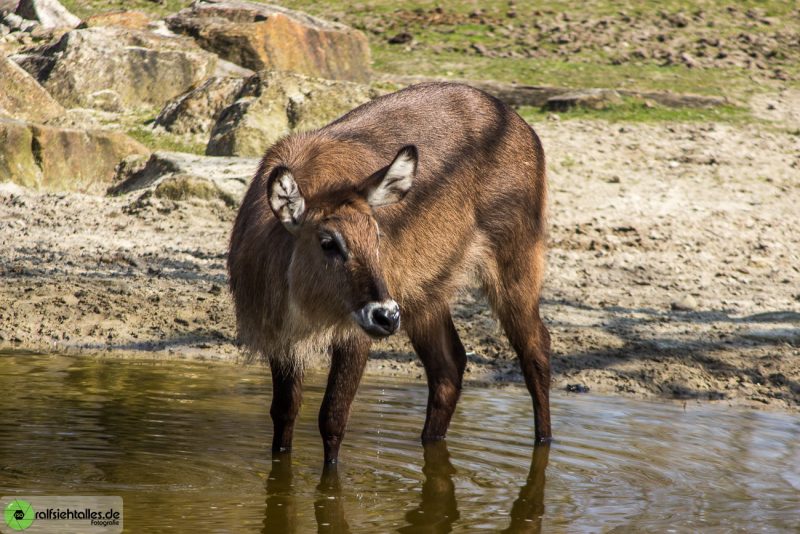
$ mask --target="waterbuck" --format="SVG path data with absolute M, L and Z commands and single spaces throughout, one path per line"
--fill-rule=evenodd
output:
M 336 462 L 352 402 L 365 367 L 371 342 L 404 328 L 425 368 L 429 392 L 422 442 L 444 439 L 460 393 L 467 357 L 452 320 L 448 303 L 472 275 L 479 281 L 518 356 L 533 403 L 536 441 L 548 441 L 551 436 L 549 404 L 550 338 L 538 310 L 544 265 L 546 185 L 544 153 L 538 136 L 516 112 L 492 96 L 463 84 L 432 83 L 413 86 L 366 103 L 319 130 L 287 136 L 268 149 L 243 201 L 232 231 L 228 267 L 241 343 L 269 362 L 274 385 L 270 414 L 274 423 L 273 450 L 289 450 L 301 399 L 303 364 L 309 354 L 329 350 L 332 362 L 318 421 L 327 463 Z

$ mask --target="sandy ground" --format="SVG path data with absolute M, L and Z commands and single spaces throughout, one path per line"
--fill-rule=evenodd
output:
M 728 403 L 800 409 L 800 135 L 765 126 L 706 124 L 624 124 L 550 120 L 536 125 L 549 157 L 551 193 L 551 245 L 543 311 L 553 337 L 554 389 L 578 383 L 596 392 L 642 397 L 715 400 Z M 124 354 L 152 351 L 161 356 L 239 360 L 224 268 L 227 239 L 234 212 L 217 201 L 175 202 L 163 199 L 107 198 L 77 194 L 43 194 L 0 183 L 0 347 Z M 454 306 L 457 325 L 470 355 L 467 378 L 477 382 L 520 381 L 516 360 L 478 293 L 467 289 Z M 400 335 L 374 349 L 368 370 L 374 374 L 422 377 L 422 368 Z

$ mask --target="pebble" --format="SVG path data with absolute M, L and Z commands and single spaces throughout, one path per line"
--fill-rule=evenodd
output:
M 671 302 L 670 306 L 673 311 L 695 311 L 698 306 L 696 299 L 691 295 L 687 295 L 679 300 Z

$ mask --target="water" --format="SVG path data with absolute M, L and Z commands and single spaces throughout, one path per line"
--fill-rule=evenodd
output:
M 323 471 L 315 420 L 325 377 L 309 377 L 292 456 L 274 457 L 270 451 L 271 426 L 267 412 L 270 390 L 269 374 L 257 367 L 151 360 L 106 360 L 16 353 L 0 355 L 0 388 L 3 425 L 0 434 L 0 494 L 120 495 L 124 498 L 126 532 L 253 532 L 469 532 L 478 530 L 520 532 L 678 532 L 715 531 L 768 532 L 800 530 L 800 423 L 796 415 L 737 410 L 712 406 L 681 406 L 593 396 L 554 394 L 553 419 L 557 441 L 550 447 L 531 448 L 532 416 L 527 392 L 521 386 L 465 389 L 447 443 L 424 450 L 416 439 L 423 423 L 427 391 L 423 384 L 371 379 L 361 385 L 337 469 Z

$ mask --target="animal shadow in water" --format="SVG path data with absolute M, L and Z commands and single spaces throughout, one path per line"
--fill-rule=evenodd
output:
M 274 453 L 271 467 L 266 486 L 267 493 L 266 512 L 262 533 L 266 534 L 283 533 L 291 533 L 296 531 L 297 512 L 294 493 L 292 485 L 292 477 L 291 455 L 287 453 Z
M 403 534 L 420 533 L 445 533 L 453 531 L 453 525 L 460 517 L 452 477 L 456 472 L 450 461 L 446 440 L 425 444 L 423 472 L 425 476 L 420 504 L 404 516 L 409 524 L 397 530 Z M 550 443 L 534 445 L 528 477 L 512 507 L 510 514 L 511 523 L 503 532 L 512 533 L 540 533 L 544 508 L 545 473 L 549 458 Z
M 451 463 L 446 441 L 427 443 L 424 448 L 423 481 L 420 504 L 405 514 L 406 525 L 398 529 L 401 534 L 422 533 L 445 533 L 453 531 L 453 525 L 460 517 L 453 479 L 456 470 Z M 534 447 L 527 479 L 511 509 L 509 526 L 502 532 L 509 533 L 540 533 L 544 514 L 545 472 L 549 460 L 550 444 L 539 444 Z M 296 503 L 292 483 L 291 455 L 287 453 L 275 453 L 267 484 L 266 516 L 262 533 L 269 534 L 298 532 Z M 318 533 L 351 533 L 346 517 L 338 468 L 334 465 L 325 465 L 317 488 L 318 496 L 314 504 Z
M 509 526 L 501 532 L 508 533 L 528 533 L 537 534 L 541 532 L 543 515 L 545 511 L 544 506 L 544 498 L 546 479 L 546 469 L 549 459 L 550 443 L 536 444 L 533 449 L 531 463 L 526 484 L 521 488 L 518 496 L 513 505 L 510 513 L 511 521 Z
M 290 453 L 273 453 L 272 466 L 267 481 L 266 488 L 267 492 L 266 511 L 262 532 L 264 534 L 278 534 L 299 532 L 297 508 Z M 318 496 L 314 504 L 318 532 L 331 533 L 349 533 L 350 529 L 345 517 L 340 481 L 336 465 L 325 465 L 317 488 Z
M 451 463 L 446 441 L 442 440 L 424 444 L 424 464 L 422 469 L 425 479 L 423 483 L 420 504 L 414 509 L 405 514 L 407 525 L 397 530 L 403 534 L 428 532 L 435 533 L 443 533 L 452 531 L 452 525 L 460 516 L 457 506 L 454 483 L 452 477 L 456 470 Z

